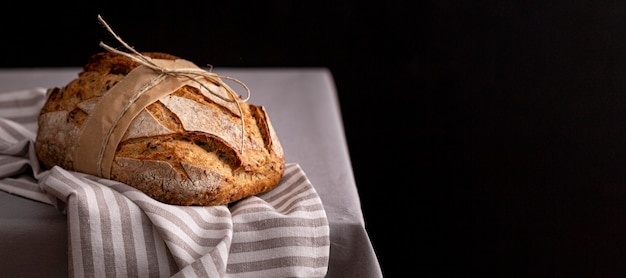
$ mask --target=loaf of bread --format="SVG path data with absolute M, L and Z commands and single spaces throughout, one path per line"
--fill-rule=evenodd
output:
M 226 102 L 189 81 L 187 84 L 149 104 L 134 116 L 115 147 L 109 169 L 103 167 L 108 174 L 103 177 L 122 182 L 138 189 L 157 200 L 171 205 L 223 205 L 270 190 L 276 186 L 282 177 L 285 164 L 283 150 L 264 107 L 248 103 L 237 94 L 234 102 Z M 44 167 L 50 168 L 56 165 L 68 170 L 81 171 L 77 156 L 80 149 L 101 148 L 99 144 L 86 146 L 79 138 L 86 125 L 94 121 L 89 116 L 96 106 L 105 107 L 110 99 L 103 97 L 141 63 L 124 56 L 109 51 L 92 55 L 78 77 L 61 88 L 52 88 L 48 90 L 47 100 L 40 113 L 35 148 L 39 159 Z M 165 53 L 143 52 L 144 56 L 151 59 L 175 61 L 181 58 Z M 218 90 L 220 85 L 203 79 Z

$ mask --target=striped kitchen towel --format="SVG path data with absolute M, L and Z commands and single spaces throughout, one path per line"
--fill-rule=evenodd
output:
M 269 192 L 246 198 L 226 206 L 173 206 L 156 201 L 134 188 L 122 183 L 56 167 L 47 170 L 40 168 L 34 149 L 38 113 L 45 100 L 45 88 L 0 93 L 0 190 L 54 206 L 68 217 L 69 271 L 73 277 L 263 277 L 323 277 L 327 274 L 330 246 L 328 220 L 321 200 L 306 175 L 297 163 L 287 163 L 285 173 L 279 185 Z

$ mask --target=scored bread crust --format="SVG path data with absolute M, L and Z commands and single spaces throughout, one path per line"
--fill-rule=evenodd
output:
M 156 200 L 173 205 L 223 205 L 270 190 L 276 186 L 284 173 L 285 161 L 282 147 L 264 107 L 240 101 L 244 122 L 244 149 L 240 152 L 242 121 L 237 112 L 193 86 L 185 85 L 174 92 L 149 105 L 134 118 L 117 147 L 111 168 L 110 179 L 125 183 L 138 189 Z M 35 147 L 39 160 L 47 169 L 57 165 L 68 170 L 74 170 L 74 159 L 79 133 L 89 114 L 100 98 L 139 64 L 129 58 L 110 52 L 103 52 L 92 55 L 77 77 L 62 88 L 50 88 L 46 102 L 39 115 Z M 180 58 L 169 54 L 154 52 L 141 53 L 151 58 L 172 60 Z

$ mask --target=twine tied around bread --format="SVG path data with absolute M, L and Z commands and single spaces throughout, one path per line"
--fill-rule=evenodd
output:
M 74 168 L 78 171 L 109 179 L 116 148 L 133 119 L 145 108 L 161 98 L 170 94 L 182 86 L 189 85 L 205 91 L 226 103 L 235 103 L 241 120 L 241 148 L 238 153 L 243 153 L 245 144 L 245 119 L 241 103 L 247 101 L 250 97 L 250 91 L 244 83 L 234 78 L 223 76 L 201 69 L 192 62 L 182 59 L 169 60 L 165 59 L 153 59 L 138 52 L 119 37 L 102 18 L 99 14 L 98 19 L 106 28 L 129 52 L 122 51 L 100 42 L 100 46 L 113 53 L 124 56 L 140 64 L 112 87 L 100 98 L 95 106 L 89 113 L 77 136 L 76 149 L 73 159 Z M 240 97 L 221 79 L 234 81 L 243 87 L 248 94 L 244 99 Z M 233 108 L 232 113 L 237 115 Z
M 155 86 L 168 76 L 181 77 L 186 78 L 193 81 L 213 95 L 224 101 L 235 103 L 240 114 L 242 135 L 241 138 L 241 154 L 244 150 L 245 126 L 245 121 L 242 108 L 236 94 L 232 88 L 225 83 L 222 79 L 233 81 L 244 88 L 247 96 L 240 101 L 247 102 L 250 97 L 250 90 L 246 84 L 234 78 L 220 75 L 198 68 L 166 68 L 156 64 L 150 58 L 143 55 L 130 46 L 115 33 L 102 17 L 98 14 L 98 19 L 115 39 L 123 45 L 129 52 L 125 52 L 114 48 L 102 42 L 99 45 L 109 51 L 126 57 L 159 73 L 159 76 L 143 86 L 140 91 L 136 93 L 134 98 L 129 101 L 129 105 L 144 92 Z M 226 98 L 221 95 L 214 92 L 197 78 L 205 78 L 214 83 L 224 88 L 231 98 Z

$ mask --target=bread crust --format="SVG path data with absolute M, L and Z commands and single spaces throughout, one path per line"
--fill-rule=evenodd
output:
M 117 147 L 111 168 L 110 178 L 137 188 L 158 201 L 175 205 L 223 205 L 270 190 L 276 186 L 284 173 L 285 161 L 282 147 L 264 107 L 240 101 L 245 130 L 242 134 L 242 122 L 238 113 L 233 113 L 233 108 L 212 99 L 195 87 L 186 85 L 171 94 L 149 105 L 134 118 Z M 57 165 L 68 170 L 74 170 L 74 157 L 79 133 L 89 114 L 100 98 L 139 64 L 128 58 L 111 52 L 103 52 L 92 55 L 77 77 L 62 88 L 50 88 L 47 100 L 40 113 L 35 148 L 41 162 L 47 169 Z M 144 52 L 143 55 L 153 58 L 173 60 L 180 58 L 166 53 Z M 241 150 L 241 134 L 245 148 Z

